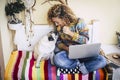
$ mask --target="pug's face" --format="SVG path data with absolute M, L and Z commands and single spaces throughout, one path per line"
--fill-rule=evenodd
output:
M 49 33 L 48 34 L 48 40 L 51 41 L 55 41 L 56 43 L 58 36 L 56 35 L 58 34 L 52 31 Z

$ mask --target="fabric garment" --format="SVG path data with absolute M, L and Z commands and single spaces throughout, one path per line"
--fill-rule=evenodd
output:
M 60 44 L 65 44 L 66 46 L 78 44 L 86 44 L 84 43 L 88 42 L 89 38 L 88 32 L 88 28 L 86 26 L 86 24 L 85 24 L 83 19 L 78 18 L 78 22 L 76 23 L 71 23 L 71 25 L 69 27 L 72 32 L 75 32 L 73 33 L 77 36 L 74 36 L 74 39 L 70 36 L 64 33 L 63 33 L 62 29 L 59 31 L 57 31 L 59 36 L 57 41 L 56 46 L 55 52 L 61 51 L 61 50 L 63 46 L 63 45 Z
M 103 56 L 99 55 L 95 57 L 92 57 L 84 59 L 79 60 L 77 59 L 69 59 L 66 51 L 62 51 L 58 53 L 54 56 L 54 62 L 56 66 L 64 69 L 66 68 L 71 69 L 76 68 L 74 67 L 79 66 L 80 70 L 82 73 L 82 74 L 86 74 L 93 71 L 98 70 L 96 69 L 103 68 L 106 64 L 106 60 Z
M 81 73 L 70 74 L 70 73 L 68 74 L 64 74 L 60 71 L 59 70 L 56 66 L 51 65 L 51 64 L 50 60 L 42 61 L 41 60 L 40 67 L 41 68 L 35 68 L 35 62 L 33 54 L 35 52 L 27 51 L 12 51 L 14 52 L 10 53 L 10 57 L 6 66 L 5 71 L 4 80 L 108 80 L 107 77 L 108 77 L 108 73 L 106 72 L 106 68 L 102 68 L 90 73 L 86 75 L 82 75 Z
M 120 80 L 120 68 L 116 68 L 118 69 L 114 69 L 113 72 L 113 76 L 112 80 Z
M 100 55 L 95 57 L 84 59 L 80 60 L 80 61 L 77 59 L 69 59 L 68 57 L 68 53 L 69 55 L 68 51 L 65 51 L 63 47 L 65 46 L 69 47 L 69 45 L 73 45 L 78 44 L 80 45 L 85 44 L 87 43 L 89 39 L 88 30 L 86 27 L 86 24 L 85 24 L 83 19 L 79 19 L 79 17 L 77 23 L 71 23 L 70 27 L 69 25 L 71 31 L 74 32 L 75 35 L 76 36 L 72 37 L 62 32 L 62 30 L 60 31 L 58 31 L 59 37 L 57 41 L 55 51 L 56 55 L 54 57 L 54 64 L 58 67 L 65 69 L 66 68 L 71 69 L 77 67 L 75 66 L 79 66 L 80 70 L 83 74 L 87 74 L 87 73 L 103 67 L 106 65 L 106 61 L 104 57 Z

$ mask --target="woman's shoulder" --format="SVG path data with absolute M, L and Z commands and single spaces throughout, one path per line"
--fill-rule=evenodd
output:
M 79 18 L 79 19 L 76 25 L 77 28 L 82 28 L 86 26 L 85 22 L 83 18 Z
M 85 23 L 83 18 L 78 18 L 78 24 L 81 23 Z
M 70 25 L 72 29 L 73 27 L 73 29 L 77 28 L 81 28 L 85 26 L 85 23 L 83 18 L 78 18 L 76 23 L 71 23 Z M 75 27 L 76 28 L 74 28 L 74 27 Z

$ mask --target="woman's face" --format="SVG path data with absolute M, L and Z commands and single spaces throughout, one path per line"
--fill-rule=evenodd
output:
M 52 20 L 57 26 L 59 26 L 63 27 L 67 24 L 66 23 L 63 19 L 57 17 L 53 17 Z

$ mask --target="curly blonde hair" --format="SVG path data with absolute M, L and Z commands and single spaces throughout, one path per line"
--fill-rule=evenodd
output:
M 61 4 L 56 4 L 49 9 L 47 19 L 49 24 L 53 24 L 54 25 L 53 21 L 52 23 L 52 18 L 57 17 L 62 19 L 67 23 L 65 24 L 70 25 L 72 23 L 76 23 L 77 22 L 77 18 L 73 12 L 67 5 Z

